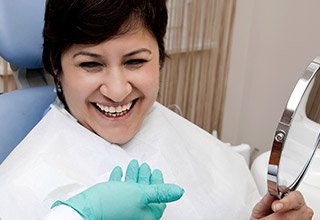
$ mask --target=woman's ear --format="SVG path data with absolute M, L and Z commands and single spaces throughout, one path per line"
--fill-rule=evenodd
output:
M 55 83 L 59 83 L 61 79 L 59 78 L 61 78 L 58 70 L 54 69 L 52 69 L 52 73 L 53 71 L 52 75 L 54 79 Z
M 56 60 L 54 59 L 52 54 L 50 54 L 50 65 L 52 73 L 54 78 L 59 77 L 59 72 L 60 72 L 57 68 L 56 66 L 58 65 L 54 65 L 56 62 Z
M 53 70 L 54 76 L 56 79 L 60 81 L 60 77 L 61 78 L 58 70 Z

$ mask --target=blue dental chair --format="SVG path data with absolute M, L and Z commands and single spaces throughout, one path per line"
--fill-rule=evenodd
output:
M 33 87 L 27 78 L 28 74 L 37 74 L 35 73 L 45 74 L 42 67 L 42 33 L 45 5 L 45 0 L 34 0 L 30 1 L 20 0 L 4 0 L 0 2 L 0 56 L 10 63 L 17 74 L 16 78 L 19 90 L 0 95 L 0 164 L 7 156 L 28 133 L 39 121 L 42 117 L 45 111 L 55 99 L 56 95 L 54 91 L 54 86 L 50 85 L 44 80 L 46 86 L 37 87 Z
M 45 86 L 43 87 L 33 87 L 14 91 L 0 95 L 0 164 L 17 145 L 41 119 L 44 113 L 49 106 L 55 99 L 56 95 L 54 92 L 54 86 Z
M 51 76 L 43 71 L 41 55 L 42 51 L 42 34 L 44 15 L 46 0 L 34 0 L 30 1 L 18 0 L 11 0 L 9 1 L 0 1 L 0 56 L 10 62 L 11 67 L 14 71 L 14 75 L 16 82 L 18 88 L 23 88 L 49 84 L 53 84 L 53 80 Z

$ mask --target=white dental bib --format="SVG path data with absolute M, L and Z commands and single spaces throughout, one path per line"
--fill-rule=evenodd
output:
M 137 159 L 140 164 L 144 162 L 148 163 L 152 169 L 158 168 L 163 172 L 165 182 L 178 184 L 185 189 L 185 193 L 179 201 L 168 204 L 162 219 L 178 220 L 223 219 L 249 219 L 253 205 L 260 199 L 255 183 L 243 158 L 213 136 L 159 104 L 155 103 L 140 130 L 131 141 L 120 147 L 106 141 L 82 126 L 62 108 L 53 104 L 51 109 L 37 125 L 0 166 L 0 220 L 15 220 L 19 219 L 32 220 L 45 216 L 49 211 L 51 204 L 58 199 L 63 200 L 68 198 L 99 182 L 107 180 L 111 170 L 119 164 L 124 170 L 131 159 Z

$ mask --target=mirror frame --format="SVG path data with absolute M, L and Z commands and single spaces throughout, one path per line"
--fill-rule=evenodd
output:
M 279 180 L 278 175 L 281 156 L 282 152 L 284 148 L 287 136 L 289 132 L 292 121 L 295 114 L 302 98 L 306 91 L 309 85 L 317 73 L 320 69 L 320 57 L 316 57 L 309 65 L 304 72 L 302 76 L 298 81 L 288 101 L 275 133 L 269 160 L 267 175 L 267 182 L 268 190 L 270 194 L 279 198 L 280 199 L 284 197 L 289 191 L 295 190 L 301 181 L 304 175 L 319 144 L 319 135 L 318 137 L 311 156 L 303 168 L 301 172 L 295 180 L 290 186 L 279 186 Z

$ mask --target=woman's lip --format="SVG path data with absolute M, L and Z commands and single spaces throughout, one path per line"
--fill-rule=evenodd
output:
M 113 113 L 119 113 L 124 112 L 130 110 L 130 109 L 133 104 L 133 102 L 129 102 L 131 103 L 128 103 L 124 105 L 112 106 L 108 106 L 97 103 L 94 104 L 103 112 L 112 114 Z
M 121 106 L 127 105 L 133 103 L 134 100 L 132 100 L 130 101 L 121 103 L 113 104 L 115 103 L 111 104 L 107 104 L 103 102 L 93 102 L 91 103 L 96 103 L 96 104 L 106 107 L 110 107 L 108 108 L 112 107 L 116 107 L 114 108 Z
M 121 119 L 125 117 L 125 116 L 129 116 L 129 113 L 131 113 L 133 108 L 134 108 L 135 104 L 136 103 L 138 99 L 134 99 L 136 100 L 133 100 L 131 106 L 130 104 L 130 108 L 121 112 L 107 112 L 103 110 L 99 107 L 98 108 L 97 103 L 92 103 L 92 104 L 97 111 L 104 117 L 107 117 L 109 119 Z

